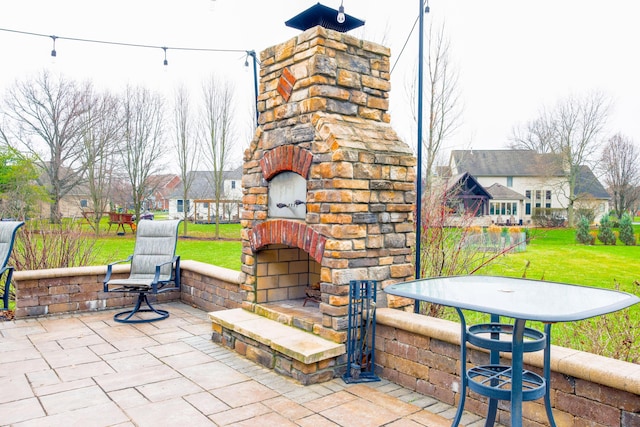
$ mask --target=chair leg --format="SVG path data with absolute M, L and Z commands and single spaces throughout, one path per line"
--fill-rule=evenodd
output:
M 9 266 L 7 273 L 6 279 L 4 285 L 4 292 L 2 297 L 3 305 L 1 309 L 0 310 L 9 310 L 9 298 L 11 279 L 12 281 L 13 268 Z
M 137 301 L 133 309 L 131 310 L 120 312 L 114 315 L 114 321 L 122 323 L 145 323 L 157 321 L 165 319 L 169 316 L 169 312 L 165 310 L 154 308 L 149 301 L 146 293 L 139 293 Z M 157 314 L 157 316 L 148 318 L 139 318 L 131 319 L 134 315 L 141 312 L 152 312 Z M 143 302 L 149 308 L 141 308 Z

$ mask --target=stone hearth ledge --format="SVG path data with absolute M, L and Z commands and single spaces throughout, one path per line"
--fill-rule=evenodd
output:
M 239 308 L 228 310 L 218 311 L 209 313 L 209 319 L 214 323 L 252 339 L 272 348 L 273 350 L 288 356 L 305 364 L 309 364 L 343 355 L 346 351 L 345 344 L 338 344 L 294 327 L 288 326 Z

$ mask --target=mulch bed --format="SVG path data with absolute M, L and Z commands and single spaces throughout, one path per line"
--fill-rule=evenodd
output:
M 12 310 L 2 310 L 4 311 L 0 311 L 0 322 L 3 321 L 9 321 L 14 319 L 14 311 Z

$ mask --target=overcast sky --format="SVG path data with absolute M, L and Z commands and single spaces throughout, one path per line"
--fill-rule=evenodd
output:
M 514 126 L 534 119 L 542 106 L 551 106 L 571 94 L 581 95 L 598 89 L 614 101 L 609 123 L 609 132 L 622 132 L 640 143 L 640 63 L 638 56 L 640 2 L 625 0 L 594 1 L 590 0 L 431 0 L 427 23 L 444 23 L 451 42 L 451 53 L 460 75 L 459 87 L 464 105 L 463 125 L 447 144 L 449 148 L 504 148 Z M 33 74 L 46 67 L 79 79 L 91 78 L 100 86 L 118 89 L 129 83 L 141 83 L 170 94 L 177 83 L 183 82 L 196 90 L 204 77 L 212 72 L 234 81 L 238 92 L 238 116 L 248 115 L 253 90 L 252 73 L 244 67 L 246 50 L 260 51 L 296 36 L 300 31 L 284 26 L 285 21 L 314 4 L 318 0 L 113 0 L 106 2 L 83 0 L 21 0 L 2 2 L 0 6 L 0 28 L 66 37 L 158 46 L 235 50 L 240 52 L 201 52 L 167 51 L 168 67 L 163 67 L 163 49 L 148 49 L 60 40 L 56 42 L 57 56 L 54 63 L 50 55 L 52 40 L 47 37 L 36 37 L 0 31 L 0 90 L 4 91 L 15 79 Z M 420 0 L 343 0 L 345 12 L 366 21 L 364 28 L 352 31 L 352 35 L 390 46 L 394 63 L 418 14 Z M 391 111 L 393 126 L 408 143 L 415 139 L 415 128 L 410 119 L 406 82 L 414 76 L 418 39 L 414 33 L 392 76 Z M 337 9 L 341 0 L 322 0 L 323 4 Z

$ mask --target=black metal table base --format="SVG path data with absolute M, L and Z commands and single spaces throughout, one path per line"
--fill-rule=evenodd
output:
M 471 368 L 467 372 L 469 389 L 492 399 L 505 400 L 510 400 L 511 396 L 511 386 L 512 370 L 510 366 L 500 365 L 482 365 Z M 528 401 L 537 399 L 544 396 L 546 387 L 546 382 L 544 378 L 528 370 L 524 370 L 522 376 L 523 401 Z
M 461 335 L 462 387 L 459 405 L 452 426 L 458 426 L 461 420 L 465 404 L 467 389 L 489 398 L 488 410 L 484 427 L 494 426 L 496 418 L 499 400 L 512 401 L 512 426 L 522 426 L 521 402 L 534 400 L 544 397 L 546 413 L 551 427 L 556 426 L 552 411 L 550 399 L 550 324 L 545 325 L 544 333 L 534 329 L 524 327 L 524 321 L 519 322 L 519 333 L 514 325 L 499 323 L 498 316 L 492 316 L 492 323 L 473 325 L 467 329 L 464 315 L 460 309 L 456 309 L 461 321 Z M 467 342 L 476 346 L 490 351 L 490 364 L 476 366 L 467 370 Z M 522 353 L 532 352 L 544 349 L 543 376 L 522 368 Z M 513 367 L 500 364 L 500 352 L 512 353 Z M 514 390 L 514 369 L 520 369 L 520 374 Z M 520 344 L 518 354 L 513 354 L 516 338 Z M 511 336 L 512 340 L 508 341 L 499 339 L 501 334 Z M 518 395 L 516 405 L 513 406 L 514 394 Z M 514 413 L 515 407 L 519 410 Z

